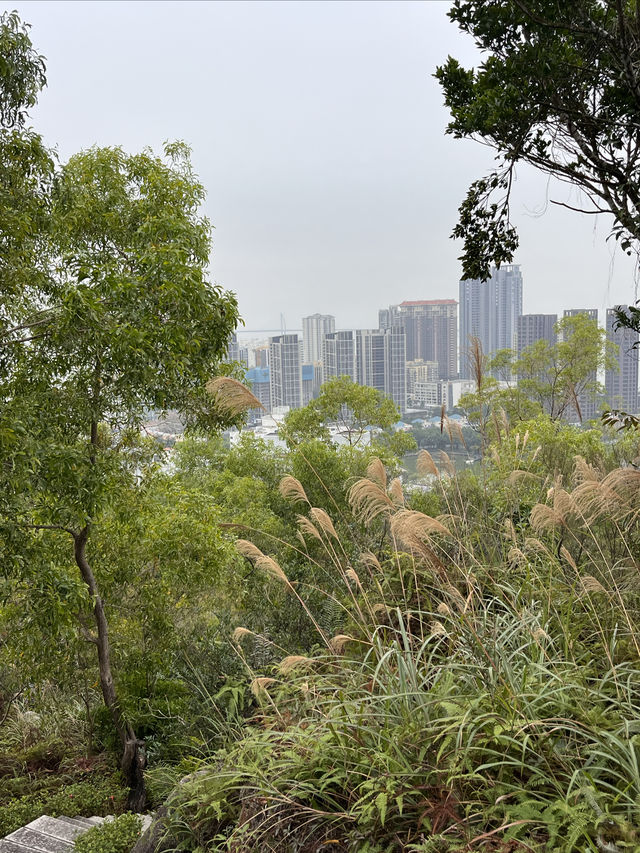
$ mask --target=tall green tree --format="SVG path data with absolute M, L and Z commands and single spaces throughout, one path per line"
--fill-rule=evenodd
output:
M 117 148 L 95 148 L 75 156 L 55 170 L 38 137 L 17 134 L 44 78 L 41 60 L 32 50 L 26 30 L 13 15 L 0 24 L 0 43 L 14 47 L 0 63 L 3 121 L 13 126 L 3 161 L 4 190 L 11 195 L 14 180 L 18 188 L 17 201 L 1 219 L 0 384 L 0 489 L 1 549 L 6 567 L 31 575 L 52 571 L 44 537 L 54 533 L 69 540 L 69 554 L 81 576 L 93 612 L 94 628 L 84 633 L 96 649 L 103 697 L 122 745 L 122 766 L 131 788 L 130 807 L 142 808 L 144 796 L 142 744 L 122 710 L 112 669 L 107 606 L 101 595 L 100 574 L 110 568 L 94 564 L 90 538 L 117 489 L 136 478 L 136 456 L 127 434 L 138 431 L 149 410 L 177 409 L 187 423 L 211 428 L 222 422 L 204 385 L 216 372 L 238 318 L 235 296 L 208 282 L 210 226 L 199 210 L 205 191 L 191 169 L 188 149 L 182 144 L 166 145 L 163 158 L 146 151 L 132 156 Z M 23 156 L 30 138 L 35 161 Z M 23 210 L 21 195 L 29 201 Z
M 507 350 L 498 353 L 498 365 L 508 365 L 518 383 L 504 388 L 491 374 L 494 369 L 494 360 L 484 359 L 480 370 L 476 372 L 477 390 L 462 396 L 460 403 L 472 423 L 485 440 L 495 425 L 496 412 L 502 409 L 511 423 L 530 420 L 544 413 L 552 423 L 571 416 L 581 420 L 580 400 L 586 398 L 596 399 L 604 390 L 597 379 L 598 372 L 615 366 L 614 352 L 615 344 L 606 340 L 606 332 L 597 326 L 597 322 L 584 315 L 562 318 L 556 325 L 557 342 L 553 345 L 542 339 L 523 349 L 519 356 L 512 352 L 507 359 Z
M 613 368 L 615 344 L 607 340 L 605 331 L 599 328 L 596 321 L 584 315 L 562 318 L 556 325 L 557 343 L 552 345 L 543 340 L 525 348 L 515 363 L 514 370 L 518 378 L 518 386 L 530 400 L 535 401 L 553 422 L 575 410 L 580 420 L 579 399 L 586 396 L 594 398 L 604 390 L 597 379 L 598 372 Z

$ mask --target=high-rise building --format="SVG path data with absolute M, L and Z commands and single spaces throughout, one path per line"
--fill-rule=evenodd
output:
M 540 340 L 545 340 L 551 345 L 555 345 L 557 337 L 555 329 L 558 319 L 556 314 L 527 314 L 517 317 L 517 354 L 520 355 L 523 349 L 530 346 Z
M 356 333 L 350 330 L 327 333 L 324 338 L 322 361 L 324 382 L 333 377 L 348 376 L 356 382 L 356 350 L 355 345 Z
M 403 326 L 396 326 L 385 329 L 356 331 L 356 381 L 360 384 L 375 388 L 391 397 L 402 413 L 406 408 L 406 336 Z
M 409 361 L 420 360 L 437 362 L 438 366 L 439 378 L 454 378 L 457 374 L 457 302 L 451 299 L 407 301 L 379 311 L 380 328 L 385 329 L 400 326 L 405 329 L 406 345 L 406 356 Z
M 258 367 L 264 368 L 269 366 L 269 349 L 268 345 L 261 345 L 253 349 L 254 351 L 255 366 Z
M 241 364 L 247 369 L 249 365 L 249 349 L 245 346 L 241 346 L 238 340 L 236 333 L 232 333 L 229 339 L 224 361 L 228 363 L 237 362 Z
M 385 393 L 392 398 L 402 414 L 406 409 L 406 334 L 404 328 L 397 326 L 393 326 L 385 331 Z
M 303 329 L 303 363 L 310 364 L 322 361 L 323 355 L 323 342 L 325 335 L 335 332 L 335 317 L 331 315 L 324 315 L 317 313 L 302 319 Z
M 356 333 L 356 381 L 361 385 L 372 387 L 384 393 L 385 389 L 385 330 L 374 330 L 358 329 Z
M 639 408 L 638 383 L 639 349 L 640 337 L 637 331 L 626 328 L 615 328 L 616 320 L 616 308 L 609 308 L 606 313 L 606 327 L 607 339 L 617 345 L 616 361 L 618 369 L 607 369 L 605 375 L 605 386 L 607 401 L 612 408 L 619 408 L 633 414 L 638 412 Z M 618 309 L 626 306 L 617 306 Z
M 292 409 L 299 408 L 302 403 L 302 376 L 300 354 L 300 342 L 297 334 L 284 334 L 269 338 L 270 384 L 272 409 L 283 406 L 288 406 Z
M 593 391 L 584 391 L 578 394 L 577 399 L 579 411 L 577 411 L 576 406 L 572 404 L 568 407 L 566 415 L 567 419 L 587 421 L 597 417 L 599 409 L 599 401 Z M 581 315 L 586 316 L 589 320 L 593 321 L 596 327 L 598 323 L 598 309 L 591 309 L 580 308 L 576 309 L 568 309 L 563 312 L 564 319 Z M 597 372 L 595 369 L 588 375 L 588 384 L 592 386 L 597 382 Z
M 227 350 L 225 356 L 224 361 L 229 362 L 235 362 L 239 361 L 239 348 L 240 350 L 238 339 L 236 333 L 232 333 L 229 339 Z
M 522 315 L 522 276 L 519 265 L 505 265 L 498 269 L 492 268 L 490 278 L 485 282 L 478 280 L 462 280 L 459 285 L 460 305 L 460 375 L 464 378 L 471 378 L 472 368 L 469 353 L 471 338 L 478 338 L 485 356 L 491 356 L 501 349 L 516 349 L 517 325 L 517 318 Z
M 246 374 L 246 379 L 253 393 L 264 408 L 264 413 L 261 409 L 249 410 L 250 419 L 252 415 L 260 416 L 271 411 L 271 401 L 270 372 L 269 368 L 254 367 L 248 370 Z
M 583 315 L 596 322 L 598 322 L 598 309 L 576 308 L 578 309 L 567 309 L 562 313 L 565 318 L 569 317 L 573 317 Z

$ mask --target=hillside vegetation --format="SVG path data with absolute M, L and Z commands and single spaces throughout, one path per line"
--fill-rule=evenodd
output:
M 630 463 L 638 454 L 638 437 L 560 425 L 542 417 L 513 428 L 496 417 L 488 451 L 479 473 L 456 474 L 444 452 L 438 466 L 426 450 L 418 458 L 423 487 L 405 494 L 392 456 L 383 463 L 373 449 L 336 448 L 316 438 L 280 452 L 248 437 L 230 451 L 217 440 L 187 440 L 179 446 L 171 475 L 150 462 L 142 479 L 123 490 L 102 518 L 95 552 L 115 568 L 106 577 L 116 667 L 128 717 L 147 742 L 147 787 L 156 805 L 186 773 L 192 774 L 171 798 L 170 844 L 185 849 L 280 851 L 629 850 L 638 849 L 640 634 L 637 629 L 640 472 Z M 43 752 L 65 725 L 75 729 L 75 757 L 112 749 L 107 721 L 96 699 L 94 665 L 70 614 L 65 652 L 59 648 L 60 625 L 31 627 L 32 659 L 17 651 L 15 630 L 5 633 L 2 672 L 13 685 L 29 670 L 29 685 L 9 710 L 3 731 L 7 749 L 22 725 L 24 742 Z M 14 601 L 2 610 L 8 629 L 25 617 Z M 457 431 L 449 425 L 451 445 L 458 447 Z M 24 734 L 25 718 L 32 714 L 32 732 Z M 38 666 L 46 647 L 46 671 Z

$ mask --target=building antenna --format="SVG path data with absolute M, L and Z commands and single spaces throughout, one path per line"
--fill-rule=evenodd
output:
M 285 317 L 283 313 L 281 313 L 280 316 L 281 334 L 284 335 L 286 334 L 286 324 Z

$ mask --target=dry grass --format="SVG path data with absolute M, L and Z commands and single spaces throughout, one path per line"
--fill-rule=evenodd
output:
M 236 417 L 251 409 L 265 409 L 257 398 L 244 384 L 230 377 L 218 377 L 209 381 L 206 385 L 206 389 L 213 399 L 214 407 L 225 417 Z
M 305 491 L 300 481 L 291 475 L 287 475 L 280 480 L 279 487 L 279 491 L 284 498 L 294 503 L 301 502 L 310 504 Z

